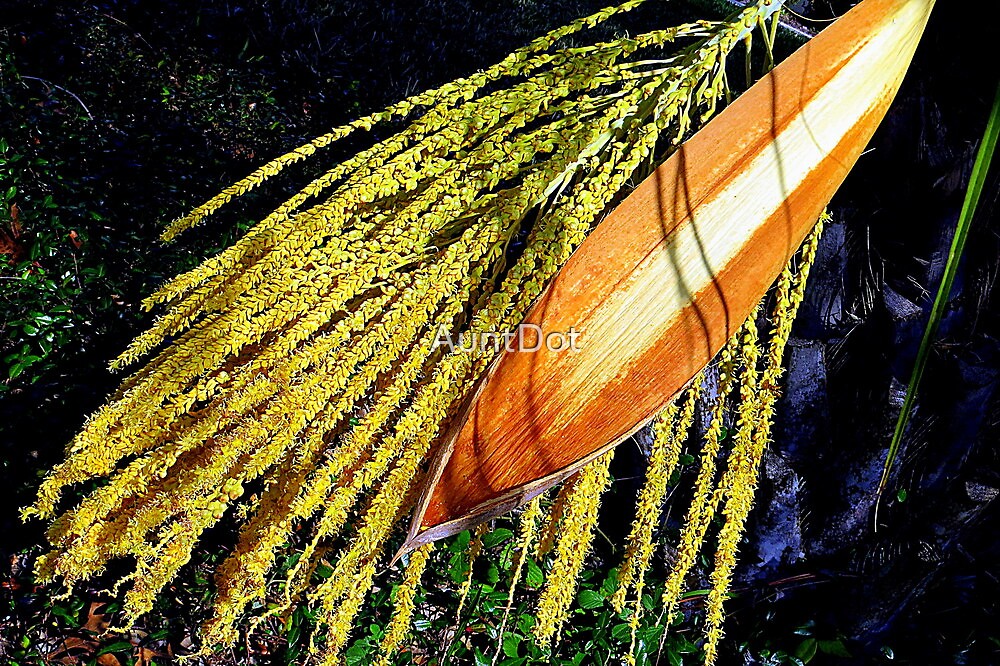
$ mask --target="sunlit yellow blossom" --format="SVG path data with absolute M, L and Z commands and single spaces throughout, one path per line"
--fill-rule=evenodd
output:
M 415 606 L 415 598 L 422 574 L 427 565 L 430 554 L 433 549 L 433 544 L 426 544 L 411 552 L 404 574 L 403 580 L 396 590 L 394 613 L 380 645 L 380 657 L 376 663 L 381 665 L 388 664 L 390 659 L 399 647 L 409 630 Z
M 325 171 L 319 170 L 230 247 L 168 282 L 143 302 L 159 316 L 112 364 L 115 370 L 146 360 L 84 425 L 23 515 L 53 519 L 46 534 L 52 549 L 37 560 L 36 575 L 73 586 L 102 573 L 113 560 L 135 561 L 135 568 L 114 587 L 123 591 L 126 627 L 140 616 L 188 561 L 203 532 L 245 516 L 233 549 L 217 570 L 213 615 L 202 628 L 205 650 L 237 641 L 255 607 L 268 604 L 267 616 L 285 617 L 300 604 L 312 606 L 318 627 L 309 645 L 318 663 L 337 663 L 386 554 L 415 500 L 416 487 L 439 436 L 497 355 L 494 349 L 461 354 L 433 347 L 440 326 L 456 335 L 513 330 L 562 266 L 619 197 L 726 97 L 726 58 L 775 8 L 762 0 L 725 22 L 698 22 L 592 43 L 576 35 L 642 3 L 630 0 L 554 30 L 488 68 L 344 125 L 276 158 L 168 226 L 163 236 L 170 239 L 272 178 L 289 176 L 293 167 L 343 137 L 396 121 L 401 131 L 373 133 L 358 151 Z M 523 513 L 514 586 L 532 553 L 556 553 L 539 606 L 538 637 L 546 643 L 559 633 L 590 543 L 601 493 L 608 483 L 609 452 L 564 484 L 540 527 L 543 500 L 535 499 Z M 694 417 L 697 388 L 658 425 L 654 454 L 628 551 L 619 606 L 630 588 L 640 595 L 665 488 Z M 429 557 L 429 548 L 412 553 L 385 644 L 389 653 L 404 641 L 419 575 Z M 96 480 L 96 488 L 67 508 L 73 489 Z M 299 558 L 281 575 L 278 564 L 292 551 Z M 759 413 L 768 418 L 774 406 L 762 398 Z M 472 583 L 470 578 L 460 587 L 461 607 Z M 786 299 L 802 299 L 796 282 Z M 317 575 L 328 562 L 335 575 Z
M 568 499 L 564 517 L 560 527 L 556 545 L 556 558 L 547 575 L 536 613 L 537 622 L 533 630 L 536 640 L 543 646 L 549 645 L 568 615 L 578 579 L 590 547 L 601 497 L 610 481 L 608 470 L 614 451 L 602 455 L 583 468 Z
M 760 464 L 770 437 L 775 405 L 780 395 L 779 380 L 782 373 L 783 355 L 797 310 L 802 301 L 810 267 L 814 261 L 825 218 L 824 215 L 806 240 L 800 253 L 798 275 L 793 275 L 791 267 L 786 268 L 779 279 L 775 296 L 776 303 L 772 317 L 772 331 L 756 395 L 751 399 L 753 412 L 739 423 L 735 445 L 723 483 L 728 492 L 723 511 L 726 521 L 720 532 L 714 567 L 710 576 L 711 585 L 706 602 L 706 664 L 714 664 L 717 655 L 724 617 L 723 604 L 731 584 L 739 542 L 752 506 L 758 480 Z

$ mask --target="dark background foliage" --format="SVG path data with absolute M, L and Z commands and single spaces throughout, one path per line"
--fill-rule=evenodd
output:
M 59 651 L 65 636 L 83 636 L 91 597 L 56 601 L 32 583 L 28 567 L 43 538 L 40 524 L 20 525 L 15 508 L 28 503 L 41 472 L 60 459 L 64 444 L 119 381 L 104 366 L 147 321 L 137 304 L 162 280 L 233 241 L 274 193 L 268 191 L 165 248 L 155 240 L 162 225 L 267 159 L 358 115 L 487 65 L 538 34 L 604 5 L 594 0 L 358 2 L 354 0 L 29 2 L 0 2 L 0 287 L 0 555 L 3 559 L 0 622 L 0 659 L 30 664 Z M 1000 487 L 998 371 L 1000 325 L 993 288 L 1000 273 L 996 168 L 990 181 L 901 458 L 874 530 L 873 492 L 938 279 L 997 79 L 996 52 L 987 41 L 988 7 L 941 2 L 899 99 L 871 147 L 838 196 L 789 357 L 789 388 L 768 459 L 753 528 L 744 547 L 739 596 L 730 603 L 729 659 L 743 663 L 1000 663 L 1000 515 L 995 498 Z M 210 588 L 205 578 L 214 554 L 207 552 L 167 595 L 149 634 L 175 646 L 187 638 Z M 643 458 L 625 453 L 615 462 L 620 481 L 605 508 L 605 532 L 614 538 L 630 505 Z M 721 3 L 651 2 L 610 29 L 666 24 L 718 10 Z M 825 20 L 854 3 L 818 0 L 795 4 L 806 15 Z M 291 639 L 245 646 L 251 659 L 265 663 Z M 590 634 L 589 659 L 604 663 Z M 351 147 L 331 149 L 330 161 Z

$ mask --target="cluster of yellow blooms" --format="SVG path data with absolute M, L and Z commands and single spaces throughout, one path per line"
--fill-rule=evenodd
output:
M 801 249 L 796 272 L 791 265 L 784 270 L 777 284 L 771 316 L 772 329 L 766 355 L 761 358 L 759 331 L 760 307 L 749 318 L 719 354 L 711 366 L 696 376 L 685 393 L 659 414 L 652 427 L 654 437 L 632 527 L 618 573 L 616 589 L 610 600 L 618 613 L 629 611 L 632 640 L 626 659 L 631 664 L 643 608 L 644 579 L 656 541 L 655 535 L 672 478 L 694 423 L 698 401 L 705 403 L 707 418 L 699 466 L 693 484 L 693 494 L 660 599 L 660 622 L 671 619 L 685 589 L 686 579 L 705 548 L 706 538 L 721 505 L 722 520 L 707 599 L 705 643 L 706 664 L 714 663 L 722 634 L 723 604 L 731 585 L 737 550 L 754 498 L 760 465 L 769 440 L 782 370 L 783 354 L 816 252 L 825 217 L 819 221 Z M 562 485 L 556 499 L 548 503 L 544 531 L 536 555 L 542 557 L 556 546 L 556 554 L 537 608 L 536 639 L 544 646 L 556 636 L 569 615 L 570 603 L 591 542 L 597 508 L 608 481 L 607 469 L 613 452 L 600 457 Z M 731 442 L 724 447 L 725 423 L 733 422 Z M 711 371 L 718 378 L 711 392 L 706 386 Z M 719 474 L 718 464 L 726 458 L 726 469 Z M 738 386 L 738 396 L 731 395 Z
M 125 627 L 150 609 L 156 596 L 188 560 L 202 534 L 228 516 L 243 514 L 237 545 L 217 570 L 217 596 L 203 635 L 206 647 L 235 642 L 250 605 L 278 599 L 270 614 L 282 615 L 303 602 L 314 609 L 318 628 L 310 647 L 318 663 L 337 663 L 391 539 L 412 505 L 421 467 L 438 435 L 493 359 L 489 348 L 449 354 L 432 344 L 442 326 L 455 333 L 513 330 L 545 286 L 616 198 L 727 96 L 726 57 L 760 29 L 769 47 L 780 1 L 760 0 L 725 22 L 698 22 L 586 46 L 561 46 L 559 41 L 644 2 L 631 0 L 551 32 L 486 70 L 415 96 L 326 134 L 265 165 L 167 228 L 167 241 L 265 181 L 344 136 L 388 121 L 407 120 L 407 127 L 335 166 L 283 203 L 232 246 L 163 286 L 144 303 L 164 313 L 112 365 L 118 369 L 155 353 L 85 425 L 23 515 L 54 519 L 46 535 L 52 547 L 36 564 L 40 580 L 61 579 L 69 588 L 100 573 L 114 559 L 131 559 L 136 567 L 117 584 L 125 589 Z M 593 531 L 601 493 L 609 482 L 610 451 L 564 485 L 554 502 L 533 501 L 523 528 L 519 572 L 534 543 L 536 555 L 555 554 L 540 602 L 535 636 L 551 643 L 568 611 Z M 684 548 L 696 549 L 719 502 L 728 520 L 717 568 L 720 590 L 728 584 L 735 545 L 747 511 L 775 399 L 768 393 L 781 368 L 777 333 L 753 405 L 739 415 L 743 426 L 721 487 L 710 490 L 720 449 L 721 415 L 712 424 Z M 653 457 L 614 603 L 624 609 L 629 587 L 641 595 L 663 496 L 692 421 L 701 377 L 680 407 L 672 407 L 659 419 Z M 413 612 L 416 586 L 431 555 L 430 547 L 411 553 L 384 646 L 389 653 L 403 640 Z M 745 367 L 741 390 L 755 373 L 755 327 L 750 324 L 722 355 L 727 374 L 715 413 L 722 414 L 735 365 Z M 310 540 L 283 581 L 274 581 L 277 557 L 304 525 Z M 98 487 L 71 509 L 60 506 L 66 488 L 99 478 Z M 794 306 L 805 270 L 781 297 Z M 326 557 L 335 563 L 333 576 L 314 575 Z M 710 611 L 721 615 L 721 596 L 710 598 Z M 668 55 L 662 49 L 680 40 L 684 43 Z
M 589 549 L 597 519 L 600 498 L 610 482 L 609 466 L 614 454 L 613 450 L 602 455 L 582 469 L 567 495 L 564 512 L 555 545 L 555 559 L 548 573 L 536 612 L 535 637 L 543 647 L 552 641 L 568 614 L 576 586 Z

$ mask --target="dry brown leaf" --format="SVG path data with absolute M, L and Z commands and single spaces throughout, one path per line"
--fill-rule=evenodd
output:
M 6 224 L 0 224 L 0 255 L 9 255 L 14 263 L 20 262 L 25 256 L 26 252 L 26 248 L 22 239 L 22 229 L 19 218 L 20 212 L 19 208 L 16 204 L 12 204 L 10 208 L 10 221 Z
M 121 662 L 113 654 L 107 653 L 97 657 L 97 664 L 100 666 L 121 666 Z
M 107 602 L 91 602 L 83 629 L 97 634 L 101 634 L 107 629 L 110 624 L 110 619 L 108 614 L 101 612 L 107 605 Z
M 45 656 L 46 661 L 52 663 L 66 664 L 68 666 L 75 666 L 86 661 L 98 648 L 98 643 L 93 640 L 70 636 L 63 639 L 59 644 L 57 648 Z
M 151 660 L 157 657 L 163 657 L 168 655 L 161 651 L 151 648 L 139 646 L 137 649 L 136 657 L 137 657 L 135 666 L 149 666 Z

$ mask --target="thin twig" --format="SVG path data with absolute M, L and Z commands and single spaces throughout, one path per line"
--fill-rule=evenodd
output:
M 83 109 L 89 118 L 91 120 L 95 120 L 89 109 L 79 96 L 64 87 L 42 78 L 31 76 L 23 75 L 19 78 L 24 79 L 38 81 L 50 87 L 63 91 L 75 99 Z
M 150 49 L 156 52 L 156 50 L 140 33 L 123 21 L 107 13 L 100 12 L 99 15 L 103 16 L 119 24 L 129 30 Z
M 780 27 L 806 40 L 813 38 L 818 32 L 818 30 L 813 30 L 805 26 L 795 19 L 783 16 L 779 20 Z M 746 0 L 726 0 L 729 4 L 742 9 L 746 8 L 750 3 Z M 810 21 L 816 19 L 806 19 Z

